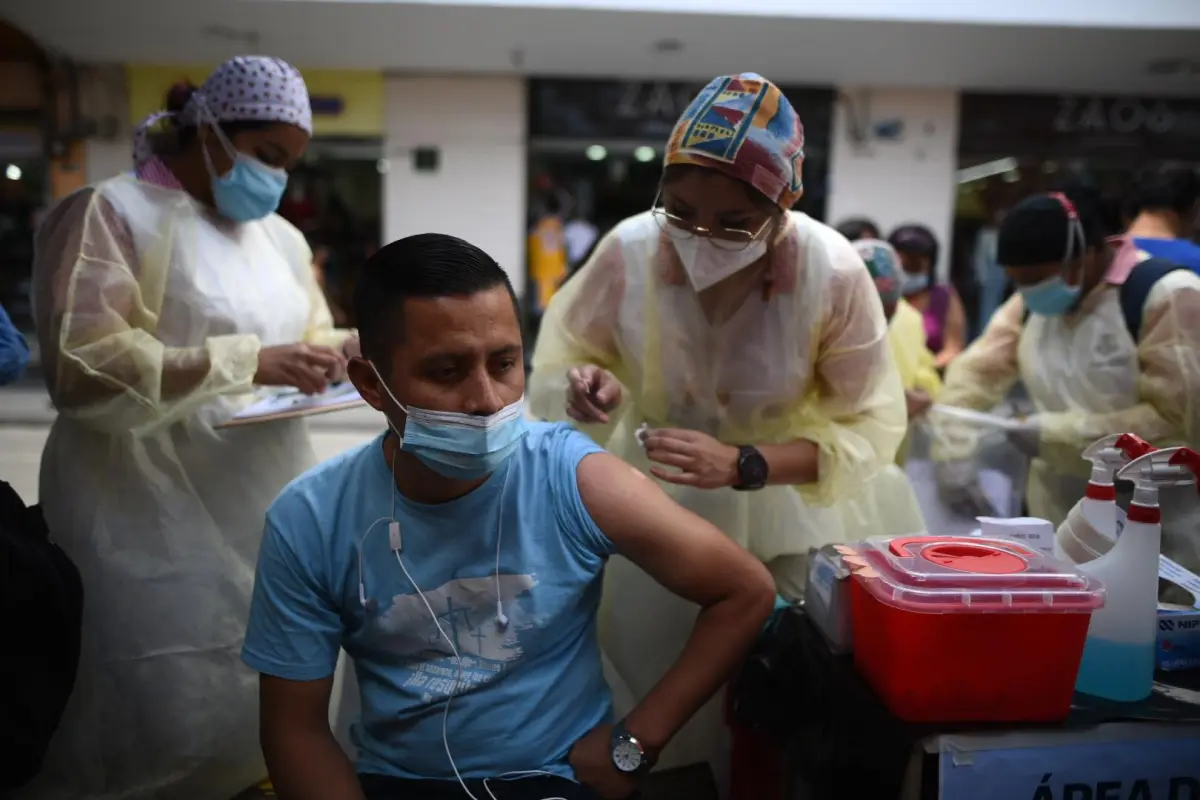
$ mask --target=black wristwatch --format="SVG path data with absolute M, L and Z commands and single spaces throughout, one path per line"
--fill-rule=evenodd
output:
M 769 474 L 769 469 L 766 459 L 755 447 L 747 445 L 738 447 L 737 467 L 738 483 L 731 488 L 740 491 L 749 491 L 762 489 L 766 486 Z
M 624 774 L 635 776 L 641 776 L 647 774 L 653 767 L 656 760 L 654 756 L 649 753 L 641 741 L 629 733 L 623 721 L 616 724 L 613 728 L 611 736 L 612 760 L 617 770 Z

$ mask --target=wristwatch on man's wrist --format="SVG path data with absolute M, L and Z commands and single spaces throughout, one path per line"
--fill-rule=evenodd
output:
M 613 727 L 611 738 L 612 754 L 612 761 L 617 770 L 624 774 L 635 776 L 641 776 L 649 772 L 653 767 L 656 760 L 654 756 L 648 752 L 644 744 L 630 733 L 622 720 Z
M 766 486 L 769 475 L 769 468 L 766 459 L 755 447 L 747 445 L 738 447 L 737 466 L 737 482 L 732 488 L 739 491 L 749 491 L 762 489 Z

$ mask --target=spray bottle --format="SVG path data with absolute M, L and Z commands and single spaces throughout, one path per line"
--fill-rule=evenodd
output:
M 1085 497 L 1071 509 L 1065 521 L 1059 526 L 1054 543 L 1054 556 L 1069 563 L 1085 563 L 1107 552 L 1120 533 L 1122 523 L 1119 519 L 1114 478 L 1114 473 L 1133 460 L 1157 449 L 1134 434 L 1114 434 L 1092 444 L 1082 454 L 1083 459 L 1092 462 L 1092 470 Z
M 1101 580 L 1106 588 L 1105 606 L 1092 614 L 1076 687 L 1081 692 L 1117 701 L 1136 702 L 1145 699 L 1152 692 L 1157 621 L 1159 552 L 1161 547 L 1161 514 L 1158 503 L 1158 487 L 1187 485 L 1196 482 L 1196 470 L 1200 468 L 1200 455 L 1183 447 L 1152 451 L 1133 460 L 1118 471 L 1117 478 L 1134 482 L 1135 490 L 1124 530 L 1108 553 L 1077 568 Z

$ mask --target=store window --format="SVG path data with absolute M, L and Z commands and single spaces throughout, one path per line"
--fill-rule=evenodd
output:
M 530 81 L 529 232 L 528 259 L 531 282 L 545 284 L 548 274 L 579 266 L 597 240 L 620 220 L 649 209 L 660 182 L 663 149 L 679 116 L 705 83 L 545 79 Z M 804 171 L 805 195 L 798 207 L 819 219 L 824 219 L 828 181 L 828 161 L 834 94 L 830 89 L 781 87 L 805 125 L 806 141 Z M 552 292 L 551 286 L 528 304 L 534 317 Z
M 1122 208 L 1140 174 L 1165 166 L 1200 166 L 1200 99 L 1182 98 L 964 94 L 961 100 L 958 185 L 953 243 L 952 278 L 966 305 L 973 332 L 980 331 L 1003 298 L 1011 291 L 991 255 L 989 243 L 1004 212 L 1028 194 L 1053 190 L 1074 181 L 1096 188 L 1106 199 L 1113 226 L 1120 226 Z

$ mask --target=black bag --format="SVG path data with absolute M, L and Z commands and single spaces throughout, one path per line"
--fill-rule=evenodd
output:
M 74 684 L 79 661 L 83 599 L 83 590 L 79 572 L 63 551 L 49 539 L 47 527 L 38 505 L 28 509 L 10 484 L 0 481 L 0 634 L 4 639 L 0 651 L 0 764 L 0 791 L 15 789 L 29 782 L 39 772 L 49 743 L 59 723 Z

